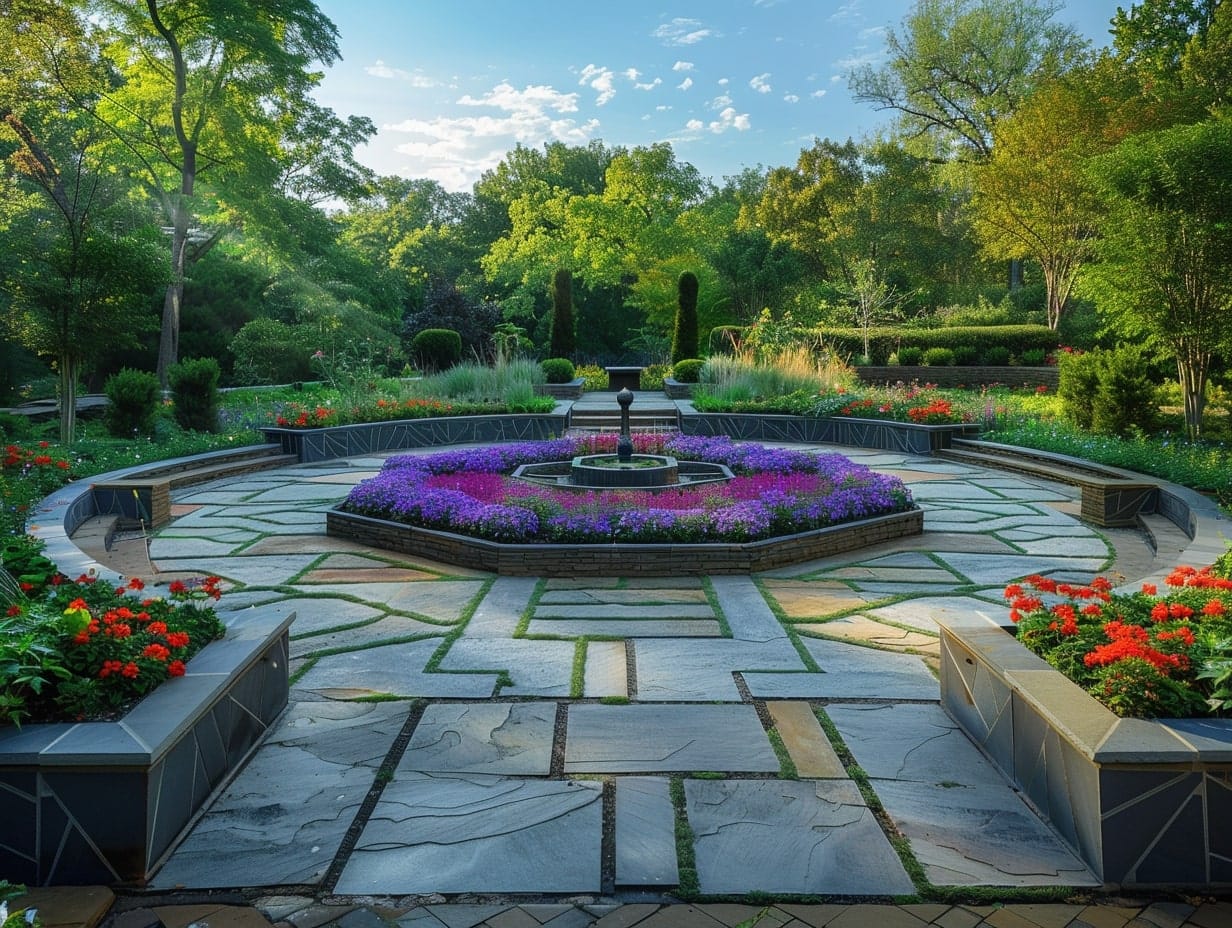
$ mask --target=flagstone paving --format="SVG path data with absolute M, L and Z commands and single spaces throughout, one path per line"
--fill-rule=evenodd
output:
M 294 611 L 291 705 L 275 732 L 217 798 L 154 878 L 154 890 L 308 886 L 332 896 L 432 897 L 399 910 L 398 925 L 912 924 L 975 925 L 988 913 L 942 906 L 869 907 L 882 921 L 845 921 L 859 906 L 659 906 L 674 893 L 808 895 L 881 899 L 928 889 L 908 876 L 916 862 L 933 886 L 1091 887 L 1093 877 L 942 712 L 934 671 L 939 616 L 974 613 L 1002 623 L 1001 588 L 1028 572 L 1080 577 L 1121 562 L 1107 538 L 1073 516 L 1076 491 L 931 458 L 843 448 L 851 458 L 905 477 L 925 512 L 925 535 L 749 577 L 511 579 L 399 555 L 324 536 L 324 511 L 381 463 L 373 457 L 289 468 L 180 491 L 174 501 L 181 516 L 154 539 L 150 554 L 161 572 L 217 574 L 227 579 L 222 615 L 252 607 Z M 379 928 L 393 919 L 364 908 L 336 914 L 350 928 Z M 490 896 L 547 896 L 543 904 L 493 903 Z M 902 834 L 914 863 L 907 867 L 890 839 Z M 303 928 L 326 921 L 282 915 Z

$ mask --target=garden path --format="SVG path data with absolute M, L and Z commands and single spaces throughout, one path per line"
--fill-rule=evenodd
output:
M 324 511 L 382 462 L 368 457 L 286 468 L 185 490 L 175 498 L 175 521 L 152 541 L 149 554 L 161 577 L 216 572 L 233 587 L 219 604 L 223 614 L 256 607 L 293 611 L 291 704 L 276 731 L 212 805 L 154 878 L 154 889 L 260 888 L 352 896 L 581 897 L 595 904 L 666 901 L 678 887 L 712 895 L 887 897 L 911 894 L 923 885 L 970 887 L 1093 886 L 1094 878 L 941 711 L 936 677 L 937 619 L 956 610 L 1006 622 L 1000 594 L 1007 581 L 1035 571 L 1082 582 L 1101 569 L 1123 582 L 1152 571 L 1150 551 L 1132 533 L 1102 534 L 1076 520 L 1077 500 L 1070 488 L 933 459 L 826 446 L 905 480 L 925 512 L 924 535 L 750 577 L 599 579 L 502 578 L 371 549 L 324 535 Z M 420 906 L 402 924 L 454 924 Z

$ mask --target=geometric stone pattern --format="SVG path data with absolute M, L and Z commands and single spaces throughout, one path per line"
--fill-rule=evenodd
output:
M 844 719 L 841 736 L 863 767 L 861 732 L 885 724 L 868 705 L 936 709 L 939 689 L 928 664 L 937 632 L 929 604 L 994 612 L 1006 574 L 1035 572 L 1040 555 L 1023 556 L 1024 547 L 1064 537 L 1047 566 L 1057 575 L 1082 575 L 1109 550 L 1097 534 L 1050 504 L 1071 500 L 1064 489 L 898 451 L 844 451 L 879 470 L 909 474 L 929 530 L 925 535 L 781 568 L 758 577 L 501 578 L 324 535 L 324 514 L 355 481 L 380 469 L 378 456 L 304 464 L 179 491 L 173 501 L 181 515 L 156 538 L 156 551 L 177 569 L 230 576 L 231 589 L 220 604 L 230 620 L 254 604 L 287 612 L 304 603 L 304 624 L 290 627 L 295 681 L 285 722 L 189 834 L 157 876 L 157 887 L 320 885 L 326 874 L 341 873 L 329 892 L 381 895 L 448 893 L 607 893 L 618 887 L 669 889 L 679 881 L 675 819 L 688 816 L 701 892 L 909 893 L 914 890 L 885 836 L 815 722 L 817 708 Z M 920 808 L 891 795 L 899 781 L 910 796 L 953 787 L 873 775 L 889 813 L 937 883 L 988 882 L 970 859 L 997 870 L 1008 885 L 1083 882 L 1060 842 L 1039 842 L 1024 873 L 1006 861 L 1018 848 L 987 841 L 986 855 L 948 843 Z M 1021 804 L 985 761 L 971 760 L 990 777 L 966 809 L 1009 817 L 988 789 Z M 803 778 L 787 782 L 763 726 L 774 723 Z M 684 778 L 685 807 L 673 808 L 670 779 L 691 772 L 715 778 Z M 1026 811 L 1004 834 L 1046 829 Z M 778 714 L 747 703 L 752 700 L 796 700 Z M 628 706 L 572 702 L 581 697 L 624 697 Z M 827 636 L 827 622 L 851 617 L 841 635 Z M 950 805 L 941 824 L 960 821 L 963 808 Z M 895 652 L 863 646 L 862 634 Z

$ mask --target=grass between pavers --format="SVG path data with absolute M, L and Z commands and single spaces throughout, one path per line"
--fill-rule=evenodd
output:
M 820 668 L 813 656 L 804 645 L 778 601 L 767 589 L 762 577 L 753 577 L 753 582 L 763 599 L 783 628 L 803 664 L 809 672 L 820 672 Z
M 539 578 L 536 583 L 528 602 L 521 615 L 512 635 L 514 639 L 527 637 L 527 633 L 537 605 L 547 589 L 548 584 L 546 578 Z
M 576 641 L 570 684 L 570 697 L 575 699 L 582 698 L 584 691 L 585 668 L 587 656 L 588 642 L 587 638 L 581 638 Z
M 766 728 L 766 734 L 777 757 L 780 765 L 779 779 L 794 780 L 799 780 L 798 771 L 794 762 L 789 753 L 781 735 L 776 728 Z
M 708 604 L 711 608 L 717 620 L 722 637 L 730 639 L 732 635 L 731 627 L 723 611 L 720 607 L 717 594 L 709 576 L 703 576 L 701 580 L 704 593 Z
M 677 891 L 679 896 L 686 901 L 691 901 L 699 897 L 699 882 L 694 844 L 695 835 L 687 816 L 687 806 L 683 778 L 679 776 L 672 776 L 669 782 L 669 794 L 674 810 L 675 840 L 679 881 Z
M 289 680 L 290 685 L 295 685 L 322 658 L 340 654 L 360 652 L 386 646 L 409 643 L 417 641 L 435 639 L 436 635 L 418 634 L 417 635 L 399 636 L 376 640 L 356 645 L 331 647 L 310 652 L 300 657 L 305 663 L 291 674 Z

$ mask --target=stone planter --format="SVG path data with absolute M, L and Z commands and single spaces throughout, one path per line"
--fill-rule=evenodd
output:
M 552 383 L 536 384 L 534 390 L 537 395 L 550 396 L 559 400 L 576 400 L 582 396 L 585 382 L 584 378 L 577 378 L 567 383 Z
M 242 765 L 285 707 L 288 696 L 288 632 L 294 613 L 253 610 L 229 626 L 226 637 L 207 646 L 189 662 L 185 676 L 165 682 L 119 721 L 28 725 L 0 729 L 0 875 L 8 880 L 33 885 L 144 884 L 208 798 Z
M 978 434 L 980 428 L 974 424 L 930 425 L 848 417 L 817 418 L 785 415 L 765 415 L 726 413 L 697 413 L 682 409 L 681 432 L 692 435 L 728 435 L 734 439 L 767 442 L 824 443 L 925 455 L 951 447 L 951 438 Z
M 696 383 L 680 382 L 671 377 L 664 377 L 664 391 L 670 399 L 677 400 L 683 400 L 691 399 Z
M 549 439 L 563 435 L 567 422 L 567 409 L 559 407 L 551 414 L 513 414 L 430 418 L 359 424 L 312 429 L 262 428 L 267 442 L 280 444 L 283 453 L 296 454 L 302 464 L 358 455 L 441 445 Z
M 1225 887 L 1232 883 L 1232 719 L 1155 720 L 1120 719 L 1008 634 L 974 617 L 942 625 L 941 689 L 944 708 L 1001 769 L 1105 883 L 1139 886 Z
M 744 543 L 664 544 L 504 544 L 341 511 L 335 507 L 327 512 L 327 534 L 390 550 L 507 575 L 560 577 L 581 576 L 650 576 L 742 574 L 803 562 L 923 532 L 923 511 L 917 509 L 766 540 Z

